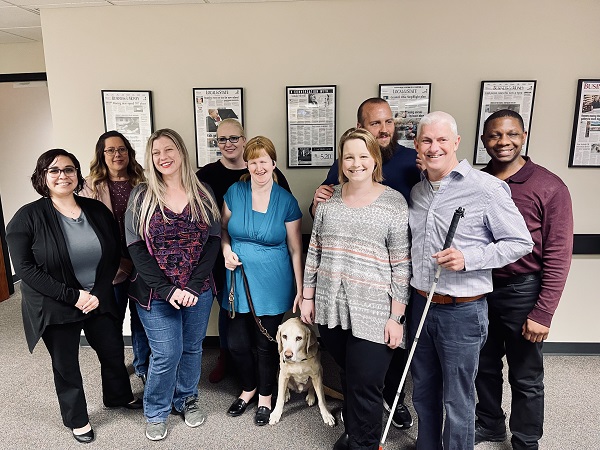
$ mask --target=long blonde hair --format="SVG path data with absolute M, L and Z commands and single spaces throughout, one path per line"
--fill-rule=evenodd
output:
M 199 181 L 191 165 L 188 151 L 180 135 L 173 130 L 165 128 L 155 131 L 148 140 L 145 157 L 145 164 L 147 168 L 147 181 L 143 184 L 145 189 L 140 189 L 133 201 L 134 220 L 138 220 L 137 227 L 140 236 L 148 235 L 150 220 L 158 205 L 165 221 L 169 220 L 166 216 L 164 210 L 165 204 L 166 186 L 161 174 L 154 165 L 152 155 L 152 149 L 154 141 L 161 137 L 169 138 L 175 145 L 178 150 L 182 160 L 181 171 L 181 183 L 188 197 L 192 221 L 202 220 L 208 224 L 214 221 L 220 220 L 220 213 L 217 205 L 209 189 Z

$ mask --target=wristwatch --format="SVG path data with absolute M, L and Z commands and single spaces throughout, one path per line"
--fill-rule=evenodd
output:
M 399 316 L 392 313 L 390 313 L 389 319 L 393 320 L 399 324 L 402 325 L 404 324 L 406 320 L 406 316 L 404 314 L 400 315 Z

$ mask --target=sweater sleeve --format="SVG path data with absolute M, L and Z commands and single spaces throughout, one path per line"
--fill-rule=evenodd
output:
M 6 236 L 10 251 L 11 256 L 16 274 L 20 277 L 23 282 L 43 295 L 50 298 L 73 305 L 77 303 L 79 296 L 79 290 L 75 288 L 70 287 L 54 278 L 43 270 L 43 262 L 37 262 L 33 250 L 33 246 L 36 236 L 32 216 L 23 209 L 21 209 L 8 224 Z
M 553 316 L 557 308 L 565 286 L 572 258 L 573 240 L 573 219 L 571 198 L 567 187 L 563 184 L 544 206 L 542 226 L 542 280 L 540 294 L 533 310 L 529 313 L 528 318 L 545 326 L 550 327 Z
M 145 241 L 138 231 L 138 222 L 133 211 L 134 206 L 133 203 L 138 197 L 132 191 L 125 217 L 125 231 L 128 248 L 129 253 L 134 264 L 135 269 L 146 285 L 157 292 L 160 297 L 168 301 L 176 288 L 169 280 L 159 266 L 155 258 L 150 254 Z

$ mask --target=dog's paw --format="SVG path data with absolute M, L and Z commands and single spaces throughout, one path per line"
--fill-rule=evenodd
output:
M 328 411 L 322 413 L 322 417 L 324 421 L 324 423 L 332 427 L 336 424 L 334 416 Z
M 284 403 L 287 403 L 289 400 L 291 396 L 290 391 L 289 389 L 286 389 L 284 399 Z
M 316 399 L 314 393 L 310 392 L 309 392 L 306 397 L 306 401 L 308 405 L 309 406 L 313 406 L 315 403 Z
M 279 411 L 275 410 L 270 414 L 269 423 L 270 425 L 274 425 L 278 423 L 279 423 L 282 413 L 282 411 Z

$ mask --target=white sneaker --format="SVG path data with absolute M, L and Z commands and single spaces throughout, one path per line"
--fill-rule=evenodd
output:
M 166 437 L 167 433 L 167 427 L 166 422 L 156 422 L 152 423 L 148 422 L 146 426 L 146 436 L 149 440 L 156 441 L 162 440 Z
M 197 398 L 191 397 L 185 400 L 186 401 L 182 411 L 184 416 L 185 423 L 190 427 L 197 427 L 203 424 L 206 418 L 205 414 L 200 407 L 198 403 Z

